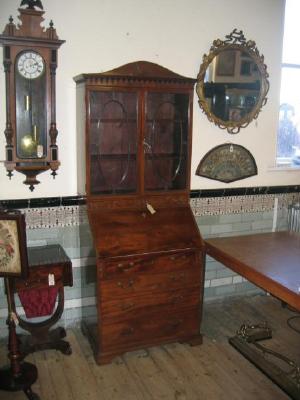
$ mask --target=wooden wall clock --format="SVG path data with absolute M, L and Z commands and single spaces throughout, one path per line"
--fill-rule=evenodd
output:
M 58 151 L 56 140 L 58 132 L 56 127 L 55 86 L 55 77 L 57 65 L 57 50 L 64 41 L 59 39 L 51 21 L 49 26 L 46 30 L 42 26 L 44 10 L 40 0 L 22 0 L 21 7 L 25 6 L 27 8 L 19 8 L 21 23 L 16 26 L 11 16 L 0 38 L 0 42 L 3 47 L 3 62 L 6 81 L 6 127 L 5 131 L 6 143 L 6 158 L 5 165 L 10 179 L 14 170 L 25 174 L 26 178 L 24 182 L 32 191 L 38 182 L 37 175 L 51 168 L 54 177 L 59 166 Z

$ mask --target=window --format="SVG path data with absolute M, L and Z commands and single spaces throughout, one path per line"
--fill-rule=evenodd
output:
M 279 121 L 277 143 L 277 164 L 282 166 L 287 165 L 300 165 L 300 54 L 298 40 L 300 33 L 299 15 L 300 9 L 300 4 L 299 0 L 286 0 L 284 28 L 283 51 L 282 67 L 281 86 L 280 100 Z

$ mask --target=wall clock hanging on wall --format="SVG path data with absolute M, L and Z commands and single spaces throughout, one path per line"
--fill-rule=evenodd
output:
M 247 149 L 242 146 L 230 143 L 226 143 L 215 147 L 208 152 L 199 163 L 196 171 L 196 175 L 223 182 L 228 183 L 247 178 L 252 176 L 257 175 L 257 168 L 255 160 L 251 153 Z
M 3 46 L 3 61 L 6 83 L 6 126 L 5 131 L 6 143 L 6 158 L 5 165 L 10 179 L 14 170 L 25 174 L 26 178 L 24 182 L 32 191 L 39 182 L 35 176 L 51 168 L 54 177 L 59 166 L 58 151 L 56 140 L 58 132 L 56 127 L 55 90 L 55 77 L 57 65 L 57 50 L 64 41 L 59 39 L 51 21 L 49 26 L 46 30 L 42 26 L 44 11 L 35 8 L 44 9 L 40 0 L 22 0 L 21 5 L 27 8 L 19 8 L 21 25 L 15 25 L 11 16 L 0 38 L 0 42 Z

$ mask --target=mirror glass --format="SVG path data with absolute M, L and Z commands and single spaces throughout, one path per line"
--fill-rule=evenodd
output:
M 268 76 L 263 59 L 259 54 L 254 41 L 250 41 L 246 42 L 242 31 L 234 30 L 230 35 L 226 36 L 227 40 L 223 42 L 219 39 L 214 42 L 208 55 L 204 55 L 203 60 L 198 77 L 198 81 L 196 90 L 199 98 L 199 104 L 210 120 L 220 127 L 227 130 L 230 134 L 239 132 L 240 128 L 247 126 L 255 117 L 256 119 L 262 107 L 266 102 L 266 95 L 269 89 Z

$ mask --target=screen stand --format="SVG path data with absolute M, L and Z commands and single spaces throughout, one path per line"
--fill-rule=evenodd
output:
M 23 391 L 29 400 L 39 400 L 39 396 L 32 391 L 31 386 L 36 382 L 38 374 L 36 366 L 30 363 L 24 362 L 22 360 L 22 356 L 19 349 L 19 341 L 16 332 L 16 324 L 17 318 L 12 309 L 12 294 L 10 277 L 4 277 L 8 307 L 8 316 L 7 323 L 9 332 L 8 343 L 8 357 L 10 361 L 10 365 L 0 369 L 0 390 L 14 392 Z

